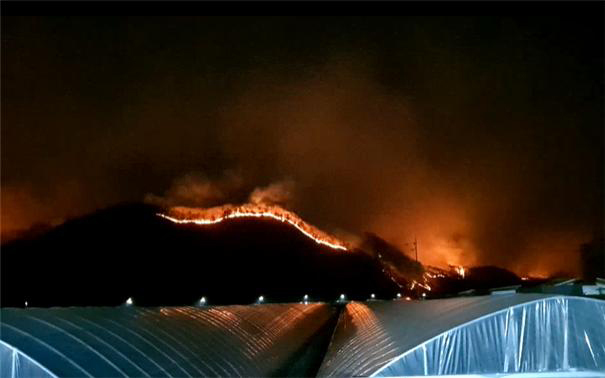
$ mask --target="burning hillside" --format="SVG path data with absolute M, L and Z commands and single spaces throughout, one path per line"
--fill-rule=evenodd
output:
M 228 219 L 241 218 L 263 218 L 272 219 L 289 224 L 317 243 L 331 248 L 337 250 L 347 251 L 349 248 L 346 243 L 324 232 L 304 221 L 294 213 L 283 208 L 277 205 L 272 205 L 247 203 L 238 206 L 230 205 L 226 205 L 204 209 L 183 207 L 174 207 L 169 210 L 167 214 L 158 213 L 157 215 L 175 223 L 184 224 L 188 224 L 205 225 L 216 224 Z
M 425 264 L 412 258 L 410 251 L 405 251 L 386 241 L 376 234 L 367 232 L 359 248 L 374 258 L 382 268 L 385 275 L 398 285 L 402 294 L 414 298 L 436 298 L 451 295 L 471 289 L 483 290 L 483 292 L 491 288 L 518 284 L 522 281 L 517 275 L 503 268 L 491 266 L 472 266 L 450 265 L 446 268 Z
M 265 209 L 261 215 L 248 215 L 247 207 L 231 206 L 231 212 L 220 210 L 173 209 L 158 216 L 159 208 L 140 204 L 124 204 L 70 220 L 29 240 L 15 241 L 2 247 L 2 306 L 22 306 L 26 300 L 32 306 L 117 305 L 132 297 L 137 305 L 147 306 L 166 305 L 190 305 L 205 296 L 210 304 L 252 303 L 262 294 L 267 302 L 298 302 L 306 293 L 314 301 L 332 301 L 344 292 L 349 299 L 364 300 L 374 293 L 380 298 L 393 298 L 400 288 L 382 272 L 382 266 L 368 254 L 356 252 L 352 246 L 344 253 L 345 244 L 329 238 L 332 247 L 325 243 L 326 234 L 319 232 L 291 213 L 279 213 L 277 208 Z M 213 226 L 196 226 L 194 219 L 215 221 Z M 23 282 L 18 277 L 37 277 Z M 308 232 L 314 232 L 316 236 L 308 237 Z M 189 220 L 192 225 L 180 224 Z M 175 223 L 164 218 L 172 217 Z

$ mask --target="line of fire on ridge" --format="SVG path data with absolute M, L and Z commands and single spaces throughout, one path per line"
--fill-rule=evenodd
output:
M 157 215 L 174 223 L 181 224 L 211 225 L 216 224 L 228 219 L 241 218 L 269 218 L 292 225 L 299 231 L 319 244 L 338 250 L 347 251 L 348 249 L 347 245 L 343 242 L 310 225 L 301 219 L 295 214 L 276 205 L 269 205 L 243 204 L 245 205 L 235 206 L 228 205 L 207 209 L 200 209 L 181 207 L 175 207 L 170 209 L 169 214 L 156 213 Z

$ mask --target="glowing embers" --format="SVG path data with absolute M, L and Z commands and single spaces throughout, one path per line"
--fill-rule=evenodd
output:
M 410 290 L 414 290 L 417 287 L 419 287 L 425 290 L 430 291 L 432 290 L 431 287 L 426 281 L 426 279 L 424 283 L 419 282 L 415 280 L 412 280 L 412 282 L 410 286 Z
M 174 207 L 170 209 L 169 214 L 164 214 L 158 213 L 157 215 L 175 223 L 184 224 L 188 224 L 207 225 L 216 224 L 228 219 L 241 218 L 268 218 L 292 225 L 299 231 L 319 244 L 324 245 L 333 249 L 345 251 L 349 249 L 345 243 L 305 222 L 295 214 L 276 205 L 245 204 L 238 206 L 226 205 L 212 208 L 204 209 L 181 207 Z

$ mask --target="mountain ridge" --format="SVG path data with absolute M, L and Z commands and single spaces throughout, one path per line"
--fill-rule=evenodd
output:
M 121 204 L 69 221 L 33 238 L 13 241 L 2 247 L 2 306 L 22 306 L 26 300 L 30 306 L 117 305 L 132 297 L 136 303 L 143 305 L 190 305 L 204 295 L 210 303 L 220 304 L 251 303 L 261 294 L 269 301 L 295 301 L 307 294 L 314 300 L 334 300 L 343 292 L 351 299 L 364 299 L 374 292 L 393 297 L 399 287 L 382 273 L 380 264 L 362 252 L 342 253 L 320 245 L 285 224 L 265 219 L 234 219 L 209 227 L 176 224 L 156 216 L 157 207 L 138 204 Z

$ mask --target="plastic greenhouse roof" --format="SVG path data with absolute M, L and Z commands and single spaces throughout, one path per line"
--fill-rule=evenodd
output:
M 2 358 L 0 376 L 58 376 L 62 377 L 173 376 L 268 376 L 278 373 L 336 313 L 336 309 L 326 304 L 270 304 L 253 306 L 142 308 L 138 307 L 98 308 L 93 307 L 6 309 L 1 310 L 0 354 Z
M 551 296 L 542 294 L 513 294 L 443 299 L 439 300 L 349 303 L 341 315 L 326 356 L 319 371 L 319 376 L 422 376 L 546 372 L 583 371 L 602 372 L 593 376 L 605 376 L 605 301 L 576 297 Z
M 323 349 L 314 343 L 321 338 L 327 341 L 337 308 L 326 304 L 269 304 L 248 306 L 143 308 L 139 307 L 93 307 L 5 309 L 0 310 L 0 377 L 35 376 L 39 377 L 126 376 L 264 376 L 293 374 L 292 365 L 308 364 L 314 358 L 317 367 Z M 477 376 L 490 377 L 516 375 L 520 377 L 605 377 L 605 301 L 586 298 L 537 294 L 513 294 L 420 301 L 383 301 L 351 302 L 343 308 L 318 374 L 322 376 Z

